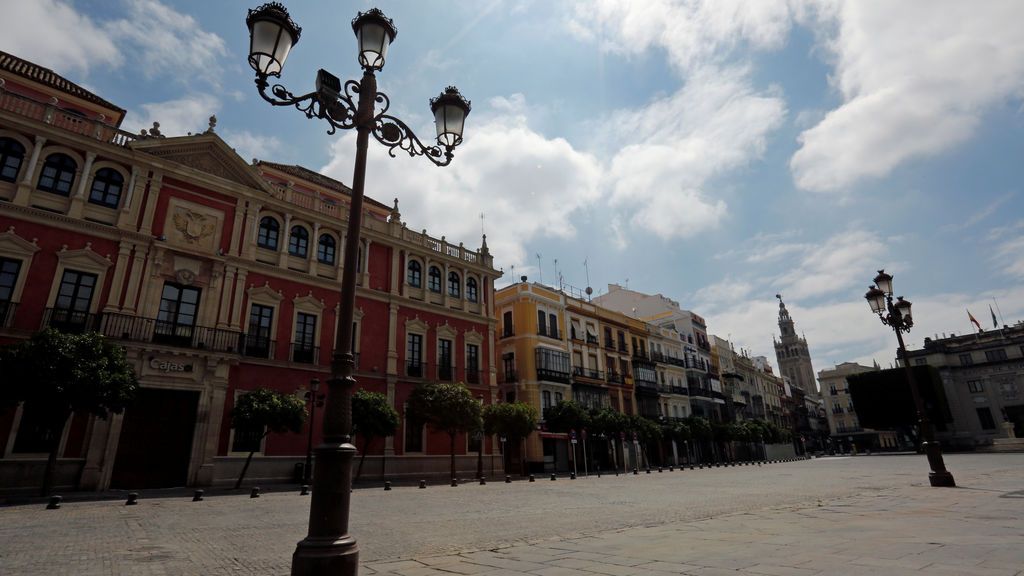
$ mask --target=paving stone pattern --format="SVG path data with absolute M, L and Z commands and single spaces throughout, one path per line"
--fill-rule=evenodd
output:
M 925 459 L 915 456 L 875 456 L 824 459 L 766 465 L 585 478 L 446 486 L 357 489 L 353 497 L 352 530 L 360 543 L 361 574 L 368 576 L 552 576 L 779 575 L 896 576 L 909 575 L 1024 576 L 1024 454 L 946 456 L 961 487 L 952 490 L 927 487 Z M 209 494 L 204 502 L 191 502 L 191 493 L 143 493 L 137 506 L 125 506 L 121 500 L 66 502 L 60 510 L 45 510 L 43 502 L 0 508 L 0 575 L 75 575 L 287 574 L 294 545 L 305 533 L 309 500 L 292 491 L 264 493 L 258 500 L 239 494 Z

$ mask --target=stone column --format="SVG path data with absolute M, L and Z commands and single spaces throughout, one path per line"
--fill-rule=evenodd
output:
M 234 285 L 235 275 L 237 268 L 229 265 L 225 267 L 224 280 L 221 288 L 220 301 L 217 322 L 217 328 L 229 328 L 231 306 L 231 299 L 232 293 L 235 287 Z
M 36 136 L 31 156 L 28 164 L 25 168 L 25 172 L 23 178 L 18 184 L 17 191 L 13 202 L 18 205 L 27 206 L 33 185 L 33 179 L 38 161 L 41 151 L 47 140 L 46 137 Z
M 133 204 L 133 200 L 137 194 L 137 187 L 144 178 L 140 178 L 141 169 L 137 166 L 133 166 L 132 171 L 118 218 L 118 228 L 125 228 L 134 229 L 134 224 L 131 217 L 133 212 L 132 208 Z
M 125 277 L 131 251 L 133 246 L 130 242 L 122 241 L 119 246 L 119 251 L 116 263 L 106 306 L 105 305 L 104 312 L 112 312 L 118 310 L 121 297 L 123 290 Z
M 140 232 L 147 235 L 152 234 L 153 221 L 158 197 L 160 193 L 162 184 L 162 173 L 157 172 L 150 181 L 146 197 L 144 213 L 140 228 Z
M 229 247 L 228 255 L 239 255 L 241 248 L 246 236 L 243 227 L 245 220 L 243 201 L 239 200 L 235 207 L 231 236 Z
M 388 305 L 389 307 L 388 341 L 386 374 L 391 375 L 398 375 L 397 327 L 398 319 L 399 305 L 393 302 Z
M 97 153 L 89 151 L 86 155 L 86 161 L 84 166 L 79 173 L 79 184 L 76 190 L 72 196 L 68 215 L 72 217 L 81 217 L 84 208 L 86 188 L 89 182 L 93 164 Z
M 237 330 L 241 330 L 241 321 L 243 297 L 248 270 L 243 268 L 238 270 L 235 284 L 234 301 L 231 307 L 231 327 Z
M 122 309 L 129 311 L 136 311 L 137 302 L 140 283 L 146 276 L 147 272 L 147 254 L 150 248 L 139 245 L 134 245 L 134 255 L 132 261 L 131 274 L 128 278 L 128 286 L 124 302 Z

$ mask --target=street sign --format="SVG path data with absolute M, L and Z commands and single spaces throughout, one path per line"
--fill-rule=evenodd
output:
M 577 439 L 573 438 L 571 441 L 571 443 L 575 445 L 576 444 L 578 443 Z

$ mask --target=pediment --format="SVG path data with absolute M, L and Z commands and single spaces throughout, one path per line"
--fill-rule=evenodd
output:
M 112 263 L 109 257 L 104 257 L 92 250 L 91 243 L 86 243 L 85 248 L 74 250 L 68 250 L 67 245 L 63 245 L 57 254 L 59 261 L 63 264 L 68 267 L 84 269 L 91 272 L 102 272 L 112 265 Z
M 34 237 L 31 242 L 22 238 L 15 233 L 15 226 L 10 226 L 6 232 L 0 234 L 0 253 L 29 257 L 40 250 Z
M 248 187 L 259 189 L 271 194 L 272 190 L 253 167 L 248 164 L 215 133 L 206 133 L 197 135 L 171 138 L 155 138 L 139 140 L 130 145 L 135 149 L 160 158 L 172 161 L 192 169 Z
M 437 333 L 439 337 L 450 339 L 454 339 L 457 334 L 456 329 L 446 323 L 437 327 Z
M 251 285 L 247 291 L 248 295 L 251 300 L 257 300 L 261 299 L 275 302 L 280 302 L 284 297 L 280 291 L 275 291 L 269 286 L 269 282 L 265 282 L 264 286 L 259 286 Z

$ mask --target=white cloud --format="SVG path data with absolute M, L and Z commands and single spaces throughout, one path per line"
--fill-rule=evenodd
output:
M 1016 237 L 1008 239 L 1000 243 L 996 248 L 994 258 L 997 266 L 1004 274 L 1020 278 L 1024 278 L 1024 234 Z
M 786 296 L 797 298 L 804 298 L 824 295 L 862 284 L 874 276 L 874 272 L 885 257 L 887 251 L 885 243 L 870 231 L 852 229 L 835 235 L 808 251 L 801 260 L 797 267 L 777 279 L 773 285 L 781 289 Z
M 210 116 L 215 114 L 220 109 L 220 100 L 211 94 L 194 94 L 177 99 L 161 102 L 142 104 L 140 112 L 127 115 L 124 125 L 125 129 L 132 132 L 137 132 L 141 129 L 150 129 L 154 121 L 159 123 L 161 133 L 166 136 L 183 136 L 189 133 L 198 133 L 207 129 Z
M 994 199 L 975 213 L 963 220 L 943 226 L 943 231 L 959 231 L 968 229 L 976 225 L 996 213 L 997 209 L 1016 195 L 1013 191 L 1002 195 Z
M 4 3 L 4 18 L 0 20 L 0 33 L 4 50 L 54 70 L 60 74 L 80 73 L 84 76 L 94 67 L 118 68 L 128 62 L 149 77 L 169 77 L 184 84 L 199 78 L 213 85 L 218 85 L 221 68 L 218 60 L 227 54 L 225 42 L 218 35 L 205 31 L 195 19 L 156 0 L 123 0 L 122 4 L 126 17 L 103 22 L 97 21 L 79 12 L 72 2 L 63 0 L 34 0 Z
M 821 10 L 825 28 L 834 17 L 837 35 L 824 43 L 835 59 L 835 73 L 831 80 L 844 104 L 826 114 L 822 121 L 799 136 L 801 147 L 791 159 L 791 169 L 797 186 L 817 192 L 839 192 L 861 179 L 883 177 L 907 161 L 944 152 L 972 137 L 985 110 L 1005 99 L 1024 96 L 1024 34 L 1020 33 L 1024 4 L 1010 0 L 978 3 L 944 2 L 843 2 L 835 10 Z
M 610 200 L 612 207 L 630 215 L 630 223 L 636 228 L 650 231 L 663 239 L 691 237 L 717 227 L 728 214 L 724 199 L 710 197 L 707 188 L 710 179 L 746 164 L 763 153 L 768 134 L 781 124 L 786 112 L 784 102 L 775 94 L 757 93 L 750 84 L 748 69 L 733 67 L 724 69 L 703 68 L 692 72 L 683 88 L 671 96 L 655 101 L 640 109 L 616 112 L 604 125 L 616 132 L 612 139 L 627 144 L 613 156 L 609 172 Z
M 254 159 L 280 161 L 278 157 L 284 148 L 283 144 L 277 137 L 260 135 L 247 131 L 229 131 L 222 133 L 223 139 L 235 150 L 237 154 L 247 161 Z
M 103 66 L 118 67 L 123 63 L 124 58 L 115 39 L 107 35 L 100 25 L 87 16 L 78 13 L 70 3 L 55 0 L 5 1 L 3 7 L 4 17 L 0 19 L 0 36 L 3 50 L 61 73 L 77 72 L 86 75 L 92 66 Z
M 418 231 L 424 228 L 432 235 L 446 234 L 450 243 L 465 242 L 467 247 L 478 248 L 480 236 L 480 213 L 484 212 L 489 246 L 498 266 L 515 265 L 520 271 L 530 264 L 524 244 L 536 238 L 570 238 L 577 232 L 573 219 L 578 210 L 600 198 L 601 167 L 594 157 L 576 150 L 564 139 L 546 137 L 531 129 L 514 104 L 522 101 L 520 95 L 492 102 L 490 109 L 473 112 L 480 114 L 465 142 L 455 152 L 455 158 L 449 167 L 437 168 L 422 158 L 390 158 L 381 146 L 371 142 L 368 160 L 366 194 L 383 202 L 397 196 L 408 227 Z M 351 182 L 355 136 L 349 133 L 331 145 L 331 161 L 320 171 L 346 183 Z

